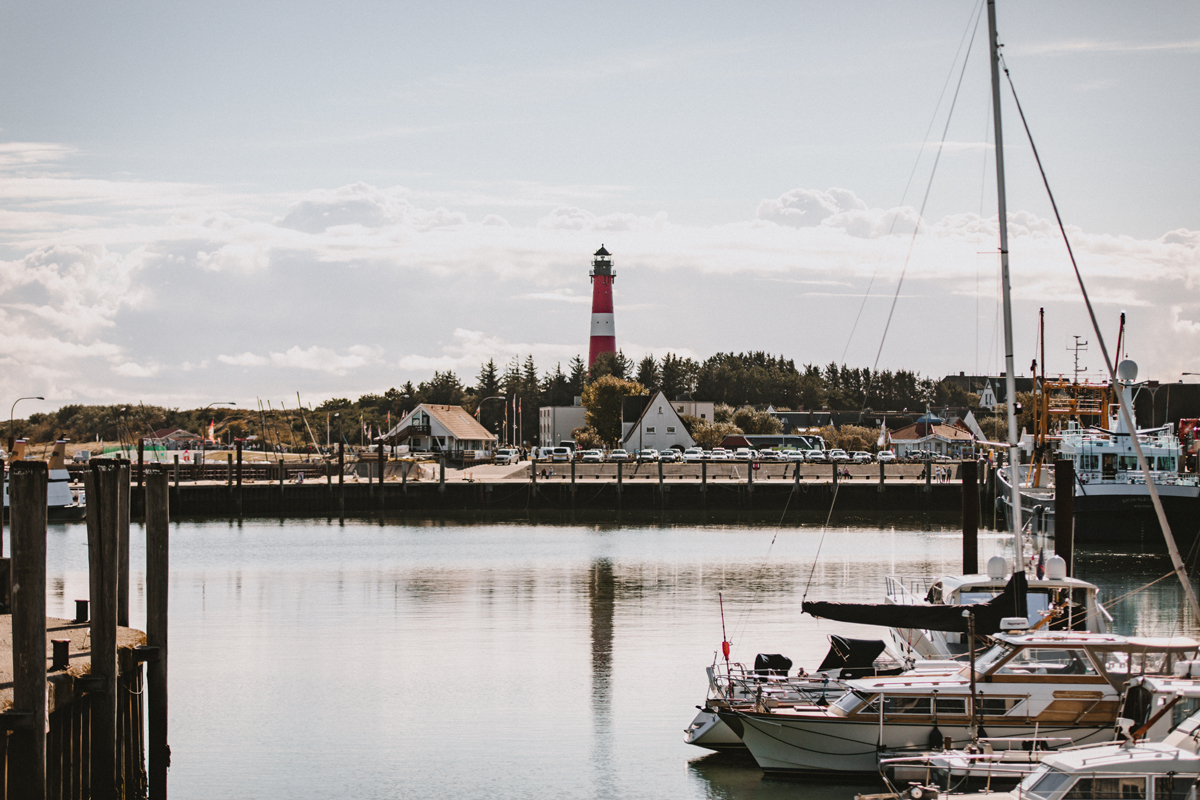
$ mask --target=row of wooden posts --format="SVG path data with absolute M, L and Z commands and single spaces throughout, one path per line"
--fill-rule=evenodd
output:
M 121 755 L 128 743 L 120 741 L 118 730 L 118 626 L 129 627 L 130 461 L 102 458 L 91 463 L 85 477 L 89 566 L 90 618 L 77 612 L 77 623 L 90 622 L 90 674 L 75 681 L 89 697 L 88 763 L 83 796 L 106 800 L 149 796 L 153 800 L 166 800 L 169 751 L 167 736 L 167 659 L 169 504 L 167 468 L 152 464 L 145 470 L 146 588 L 146 646 L 138 648 L 134 662 L 138 671 L 143 660 L 147 664 L 148 766 L 145 786 L 128 785 Z M 8 799 L 61 797 L 60 787 L 47 786 L 47 673 L 46 564 L 48 471 L 46 462 L 16 461 L 10 465 L 11 597 L 13 639 L 14 697 L 10 718 Z M 58 652 L 62 641 L 55 641 L 55 667 L 62 667 Z

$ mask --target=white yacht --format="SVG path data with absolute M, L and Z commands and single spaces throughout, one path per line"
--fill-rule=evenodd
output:
M 1200 643 L 1183 637 L 1167 639 L 1136 638 L 1094 633 L 1051 633 L 996 634 L 995 644 L 974 663 L 949 676 L 905 675 L 847 681 L 847 693 L 827 708 L 807 707 L 722 711 L 719 716 L 742 740 L 764 772 L 812 774 L 877 773 L 879 752 L 925 752 L 937 744 L 961 747 L 981 737 L 1058 737 L 1079 745 L 1110 739 L 1118 717 L 1122 694 L 1129 679 L 1143 674 L 1172 675 L 1178 663 L 1197 659 Z

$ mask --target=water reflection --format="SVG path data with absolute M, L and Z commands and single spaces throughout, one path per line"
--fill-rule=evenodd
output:
M 955 573 L 961 564 L 959 534 L 952 529 L 832 527 L 823 539 L 819 527 L 771 528 L 516 524 L 463 525 L 445 521 L 331 521 L 176 523 L 171 534 L 172 796 L 186 798 L 450 797 L 595 798 L 849 799 L 860 787 L 767 779 L 745 758 L 711 755 L 683 743 L 683 731 L 706 693 L 705 671 L 723 639 L 718 594 L 722 592 L 735 661 L 751 662 L 756 652 L 782 652 L 799 665 L 816 666 L 832 633 L 878 639 L 878 630 L 815 620 L 800 613 L 801 597 L 858 602 L 882 600 L 885 575 Z M 1171 578 L 1114 604 L 1115 629 L 1125 633 L 1194 635 L 1195 627 Z M 69 618 L 75 597 L 87 597 L 86 530 L 83 525 L 53 527 L 49 537 L 48 611 Z M 1114 599 L 1171 570 L 1166 559 L 1079 553 L 1075 570 Z M 1007 536 L 982 534 L 979 559 L 1008 554 Z M 139 528 L 131 537 L 134 580 L 142 584 L 143 538 Z M 142 591 L 133 598 L 132 622 L 144 624 Z

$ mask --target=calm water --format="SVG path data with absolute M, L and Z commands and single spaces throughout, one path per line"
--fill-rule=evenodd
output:
M 830 529 L 822 539 L 821 528 L 619 527 L 247 521 L 175 524 L 171 550 L 171 790 L 173 798 L 729 798 L 848 798 L 868 787 L 764 779 L 753 764 L 686 746 L 681 738 L 707 688 L 703 671 L 722 641 L 720 592 L 736 660 L 752 661 L 756 652 L 780 652 L 811 668 L 822 658 L 831 631 L 878 638 L 878 631 L 801 616 L 805 587 L 811 599 L 882 600 L 884 575 L 941 573 L 960 569 L 959 535 L 953 530 Z M 70 618 L 76 598 L 87 597 L 85 527 L 57 525 L 50 530 L 49 613 Z M 1196 633 L 1172 578 L 1113 608 L 1119 631 L 1149 634 Z M 1165 558 L 1079 555 L 1076 570 L 1114 598 L 1170 570 Z M 144 538 L 134 530 L 133 624 L 144 623 Z M 1002 537 L 983 536 L 980 560 L 1005 551 Z

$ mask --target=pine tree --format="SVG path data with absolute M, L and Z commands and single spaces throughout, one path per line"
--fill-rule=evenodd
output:
M 637 382 L 641 384 L 647 389 L 652 391 L 658 389 L 661 384 L 660 374 L 657 362 L 651 354 L 649 354 L 643 358 L 639 364 L 636 379 Z
M 587 381 L 587 369 L 586 365 L 580 356 L 576 355 L 569 363 L 570 374 L 569 375 L 569 383 L 572 394 L 572 398 L 575 396 L 581 396 L 584 386 Z

